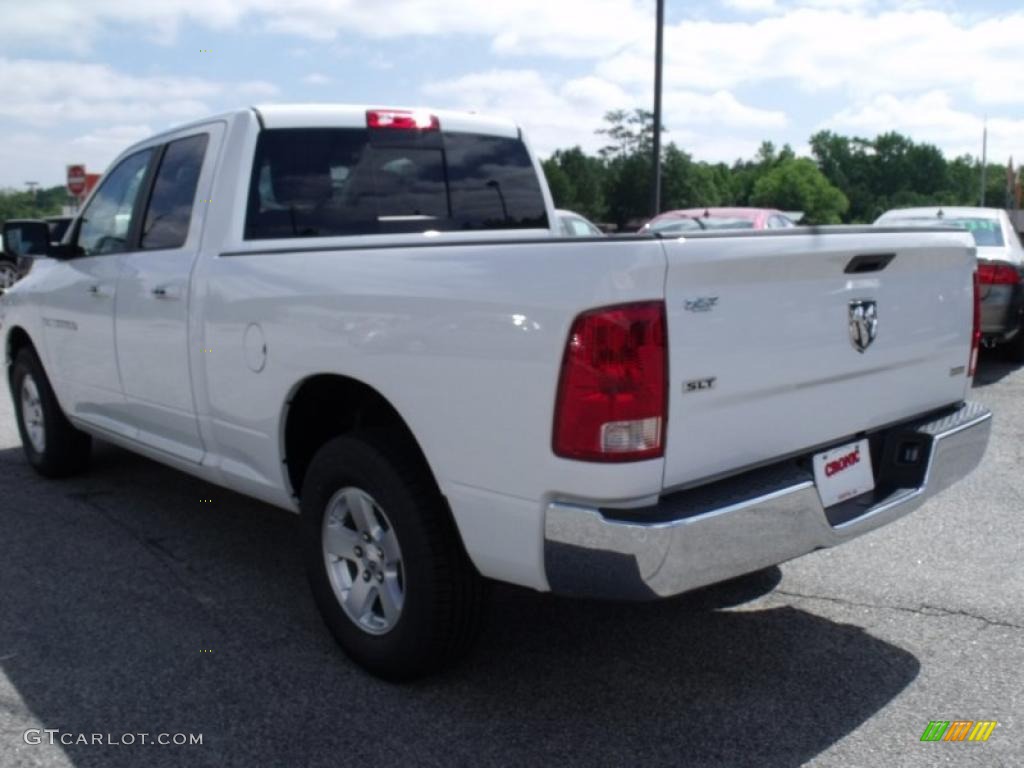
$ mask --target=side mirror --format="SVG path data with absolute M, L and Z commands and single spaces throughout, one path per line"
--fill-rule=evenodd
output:
M 49 227 L 46 221 L 23 219 L 21 220 L 10 220 L 4 223 L 2 232 L 3 238 L 3 245 L 5 253 L 16 258 L 49 255 L 50 251 L 50 240 Z

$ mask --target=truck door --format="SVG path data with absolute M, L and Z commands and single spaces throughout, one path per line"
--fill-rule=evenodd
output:
M 192 346 L 189 335 L 190 275 L 200 247 L 202 227 L 213 181 L 214 164 L 223 130 L 221 123 L 186 130 L 157 149 L 156 168 L 145 191 L 145 206 L 139 229 L 138 248 L 124 255 L 118 280 L 115 328 L 118 363 L 124 395 L 125 420 L 139 428 L 137 439 L 148 446 L 190 461 L 201 462 L 204 452 L 193 395 L 190 368 Z
M 134 436 L 135 430 L 122 421 L 124 400 L 118 372 L 114 338 L 114 321 L 116 293 L 122 255 L 130 246 L 130 236 L 139 208 L 138 202 L 154 153 L 151 147 L 126 157 L 107 174 L 76 223 L 71 242 L 79 254 L 55 265 L 47 277 L 46 288 L 40 295 L 40 305 L 47 350 L 48 371 L 67 413 L 87 423 L 126 436 Z

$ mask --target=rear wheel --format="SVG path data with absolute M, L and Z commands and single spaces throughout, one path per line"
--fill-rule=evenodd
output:
M 336 438 L 323 446 L 312 459 L 303 485 L 302 514 L 304 560 L 316 603 L 330 631 L 347 654 L 371 673 L 392 680 L 409 679 L 433 672 L 459 659 L 468 650 L 480 629 L 485 585 L 465 553 L 444 501 L 421 462 L 400 447 L 400 437 L 383 434 Z
M 28 461 L 40 474 L 50 477 L 61 477 L 77 473 L 87 467 L 91 449 L 91 437 L 73 427 L 64 415 L 38 358 L 33 350 L 24 347 L 17 355 L 11 374 L 11 383 L 17 422 L 24 452 Z
M 1024 325 L 1013 338 L 1002 347 L 1006 358 L 1012 362 L 1020 364 L 1024 362 Z

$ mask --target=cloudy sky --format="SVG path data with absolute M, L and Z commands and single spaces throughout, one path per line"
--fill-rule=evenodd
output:
M 91 170 L 102 170 L 125 145 L 177 123 L 233 107 L 272 102 L 342 102 L 465 108 L 507 115 L 524 125 L 541 155 L 575 143 L 594 150 L 602 143 L 594 133 L 605 110 L 651 105 L 655 0 L 288 0 L 0 0 L 0 187 L 22 187 L 28 179 L 48 185 L 62 182 L 66 163 L 85 162 Z M 763 138 L 805 150 L 808 137 L 820 128 L 867 136 L 893 128 L 938 145 L 950 155 L 980 152 L 982 117 L 988 115 L 990 159 L 1005 163 L 1010 153 L 1024 161 L 1024 3 L 1001 0 L 910 0 L 705 0 L 701 3 L 667 0 L 664 102 L 668 138 L 701 159 L 730 161 L 752 155 Z

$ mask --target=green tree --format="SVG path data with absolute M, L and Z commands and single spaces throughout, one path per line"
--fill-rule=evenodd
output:
M 754 186 L 751 202 L 757 205 L 788 210 L 801 210 L 805 213 L 804 222 L 811 224 L 825 224 L 840 223 L 842 214 L 847 210 L 849 203 L 844 194 L 829 182 L 812 160 L 805 158 L 790 158 L 779 163 L 759 179 Z
M 557 150 L 548 161 L 555 164 L 571 185 L 571 194 L 567 196 L 565 204 L 559 206 L 570 208 L 593 220 L 600 221 L 606 217 L 606 204 L 604 195 L 605 179 L 607 172 L 605 164 L 600 158 L 587 156 L 579 146 L 566 150 Z
M 860 222 L 872 221 L 877 216 L 873 172 L 871 166 L 869 141 L 835 134 L 829 131 L 820 131 L 810 138 L 811 150 L 821 171 L 831 184 L 841 190 L 849 201 L 848 218 Z
M 653 113 L 647 110 L 636 108 L 631 111 L 623 110 L 608 111 L 604 116 L 606 126 L 596 130 L 597 134 L 607 136 L 612 142 L 599 150 L 599 155 L 606 160 L 616 157 L 624 157 L 639 153 L 653 153 Z M 661 131 L 665 133 L 664 126 Z
M 948 205 L 963 204 L 974 204 L 978 201 L 980 190 L 980 163 L 969 155 L 962 155 L 948 162 L 947 171 L 947 188 L 944 199 L 938 202 Z
M 689 154 L 681 150 L 674 144 L 669 144 L 665 151 L 662 162 L 662 206 L 664 210 L 721 205 L 724 193 L 720 190 L 713 166 L 700 162 L 695 162 Z
M 607 163 L 607 173 L 604 193 L 607 204 L 608 217 L 621 229 L 630 228 L 649 217 L 652 163 L 650 153 L 635 152 L 628 155 L 616 157 Z
M 0 222 L 10 219 L 25 218 L 38 218 L 59 214 L 68 197 L 65 187 L 61 186 L 55 186 L 47 189 L 39 189 L 34 192 L 10 190 L 0 192 Z
M 556 159 L 552 157 L 542 162 L 542 166 L 555 206 L 559 208 L 574 208 L 575 202 L 575 191 L 572 179 L 564 172 Z

